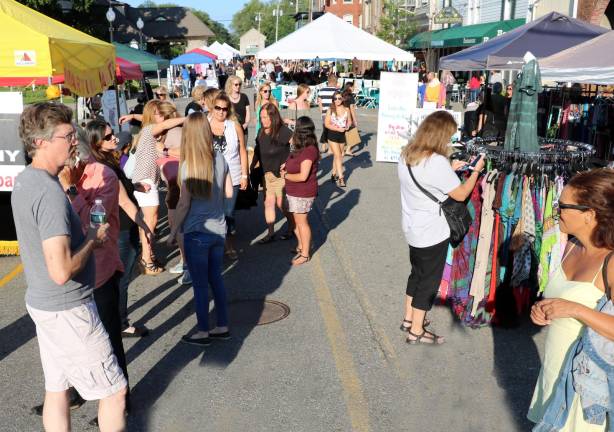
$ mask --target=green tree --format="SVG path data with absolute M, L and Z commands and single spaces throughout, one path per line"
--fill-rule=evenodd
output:
M 192 11 L 196 17 L 198 17 L 204 24 L 208 26 L 215 35 L 215 39 L 221 43 L 227 43 L 234 46 L 236 42 L 231 34 L 225 26 L 214 20 L 210 17 L 208 13 L 200 10 L 192 9 Z
M 380 18 L 380 30 L 378 31 L 377 36 L 389 43 L 401 47 L 405 47 L 410 37 L 417 33 L 417 28 L 414 14 L 401 5 L 401 0 L 384 0 L 383 14 Z
M 266 37 L 267 45 L 274 44 L 275 40 L 276 18 L 273 13 L 277 8 L 278 4 L 278 0 L 269 0 L 267 3 L 259 0 L 251 0 L 244 7 L 233 16 L 231 27 L 237 39 L 246 32 L 252 28 L 258 29 L 260 24 L 260 30 Z M 282 38 L 294 31 L 295 27 L 295 22 L 293 16 L 295 12 L 295 8 L 294 3 L 290 0 L 281 0 L 279 3 L 279 8 L 282 13 L 279 18 L 278 40 Z M 261 19 L 260 23 L 255 19 L 258 15 Z

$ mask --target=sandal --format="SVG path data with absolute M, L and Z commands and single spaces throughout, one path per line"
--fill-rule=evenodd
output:
M 338 177 L 337 184 L 340 187 L 345 188 L 346 186 L 346 185 L 345 181 L 343 177 Z
M 233 250 L 226 251 L 225 254 L 229 259 L 234 260 L 238 260 L 239 256 L 237 251 L 233 249 Z
M 142 258 L 140 261 L 141 272 L 146 275 L 149 275 L 156 276 L 163 272 L 164 270 L 163 268 L 159 266 L 154 262 L 147 263 Z
M 411 327 L 412 321 L 404 319 L 403 319 L 402 323 L 399 329 L 405 332 L 408 332 Z M 425 318 L 424 322 L 423 323 L 423 327 L 426 327 L 430 325 L 431 324 L 430 320 L 429 320 Z
M 275 236 L 273 233 L 272 235 L 268 235 L 258 241 L 258 244 L 262 245 L 270 243 L 274 241 L 275 241 Z
M 279 239 L 283 240 L 287 240 L 291 239 L 294 235 L 294 233 L 290 231 L 289 231 L 279 237 L 281 238 Z
M 436 334 L 426 330 L 423 330 L 422 334 L 417 335 L 408 330 L 409 335 L 415 337 L 415 339 L 410 339 L 409 336 L 407 337 L 406 342 L 411 345 L 415 345 L 420 344 L 437 346 L 443 344 L 445 341 L 444 337 L 436 335 Z
M 335 183 L 337 182 L 339 177 L 337 175 L 333 174 L 331 176 L 331 182 Z
M 299 255 L 293 259 L 291 263 L 292 263 L 293 266 L 298 266 L 306 263 L 310 261 L 310 256 L 305 256 L 301 254 L 297 254 Z

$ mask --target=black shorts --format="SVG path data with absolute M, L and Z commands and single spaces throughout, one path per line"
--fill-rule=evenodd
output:
M 330 141 L 341 144 L 345 144 L 345 133 L 328 129 L 327 130 L 327 140 Z

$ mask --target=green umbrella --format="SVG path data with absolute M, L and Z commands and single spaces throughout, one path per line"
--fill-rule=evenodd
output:
M 504 146 L 505 150 L 529 152 L 539 152 L 539 145 L 537 131 L 537 120 L 538 94 L 542 91 L 541 82 L 541 75 L 537 61 L 534 59 L 528 62 L 523 66 L 522 71 L 515 80 L 514 85 L 514 91 L 510 107 Z
M 138 64 L 144 72 L 154 72 L 168 68 L 170 63 L 169 60 L 164 59 L 145 51 L 134 49 L 129 46 L 118 43 L 114 43 L 116 50 L 116 54 L 117 56 L 134 63 Z

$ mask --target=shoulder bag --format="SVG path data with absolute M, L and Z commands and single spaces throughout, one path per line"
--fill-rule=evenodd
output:
M 418 188 L 430 199 L 438 204 L 440 208 L 440 215 L 442 211 L 450 228 L 450 242 L 454 248 L 459 244 L 460 244 L 467 233 L 472 222 L 471 216 L 464 202 L 459 202 L 449 197 L 444 201 L 439 201 L 436 197 L 421 186 L 416 180 L 413 174 L 411 167 L 408 165 L 408 170 L 413 181 Z
M 351 148 L 361 143 L 361 139 L 357 127 L 351 126 L 345 133 L 346 145 Z M 349 116 L 349 121 L 354 125 L 354 120 L 353 115 L 350 108 L 348 108 Z

